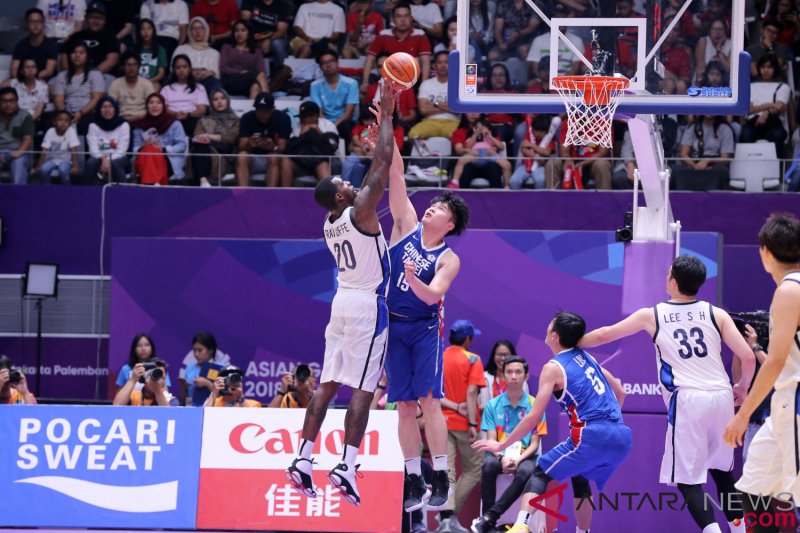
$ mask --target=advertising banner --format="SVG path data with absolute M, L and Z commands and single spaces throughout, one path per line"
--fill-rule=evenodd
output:
M 297 454 L 305 411 L 301 409 L 235 409 L 207 408 L 203 431 L 197 527 L 201 529 L 215 529 L 399 533 L 401 524 L 403 477 L 403 458 L 397 435 L 397 413 L 393 411 L 372 411 L 357 462 L 360 466 L 357 481 L 362 500 L 359 508 L 347 503 L 327 479 L 327 473 L 342 460 L 345 410 L 330 410 L 327 415 L 314 449 L 314 480 L 319 496 L 314 500 L 294 492 L 283 472 Z
M 0 488 L 7 511 L 0 518 L 0 525 L 19 527 L 93 527 L 186 529 L 195 527 L 201 430 L 203 413 L 201 409 L 51 406 L 16 406 L 0 406 Z

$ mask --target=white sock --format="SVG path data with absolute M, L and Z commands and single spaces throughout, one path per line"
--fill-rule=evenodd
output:
M 314 446 L 314 442 L 302 438 L 299 450 L 299 457 L 310 460 L 311 459 L 312 451 Z
M 590 530 L 588 529 L 585 530 L 578 527 L 576 527 L 576 533 L 589 533 Z
M 702 533 L 722 533 L 720 526 L 716 523 L 711 523 L 713 524 L 710 524 L 704 528 Z
M 448 470 L 447 459 L 447 455 L 436 455 L 432 457 L 433 461 L 433 468 L 435 471 Z
M 349 468 L 351 470 L 354 468 L 359 449 L 360 448 L 345 444 L 343 456 L 343 461 Z
M 421 457 L 418 456 L 405 460 L 405 466 L 406 472 L 410 475 L 415 474 L 421 477 Z
M 744 518 L 740 519 L 736 519 L 735 521 L 730 521 L 728 522 L 731 533 L 746 533 L 746 528 L 744 522 Z
M 518 515 L 518 517 L 514 525 L 517 526 L 527 526 L 529 522 L 530 517 L 530 513 L 524 511 L 520 511 Z

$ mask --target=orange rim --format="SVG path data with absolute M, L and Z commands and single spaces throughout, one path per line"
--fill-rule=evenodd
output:
M 588 105 L 608 105 L 611 99 L 611 91 L 621 91 L 627 89 L 630 83 L 628 79 L 623 77 L 601 76 L 559 76 L 552 79 L 553 84 L 557 89 L 569 91 L 582 91 L 584 103 Z

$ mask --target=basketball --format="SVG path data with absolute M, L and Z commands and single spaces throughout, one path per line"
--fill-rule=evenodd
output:
M 382 76 L 388 82 L 392 82 L 405 89 L 409 89 L 415 85 L 419 77 L 420 68 L 417 60 L 410 54 L 403 52 L 398 52 L 389 56 L 384 62 L 382 69 Z

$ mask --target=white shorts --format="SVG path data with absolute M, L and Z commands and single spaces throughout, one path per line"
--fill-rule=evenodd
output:
M 707 483 L 707 470 L 712 469 L 731 471 L 733 467 L 734 457 L 733 449 L 724 442 L 723 437 L 725 429 L 734 415 L 734 402 L 732 390 L 722 390 L 708 391 L 693 389 L 680 389 L 671 395 L 669 403 L 669 421 L 665 441 L 665 448 L 660 471 L 660 482 L 672 485 L 680 483 L 690 485 Z
M 382 373 L 388 337 L 388 311 L 384 298 L 368 291 L 350 290 L 338 290 L 332 302 L 331 317 L 325 333 L 326 345 L 320 383 L 335 382 L 369 392 L 374 392 Z
M 800 384 L 774 391 L 771 402 L 771 413 L 750 444 L 741 479 L 735 485 L 740 491 L 755 495 L 769 495 L 787 501 L 792 494 L 795 502 L 800 502 L 800 479 L 797 474 L 800 470 L 800 417 L 798 413 L 798 395 Z

